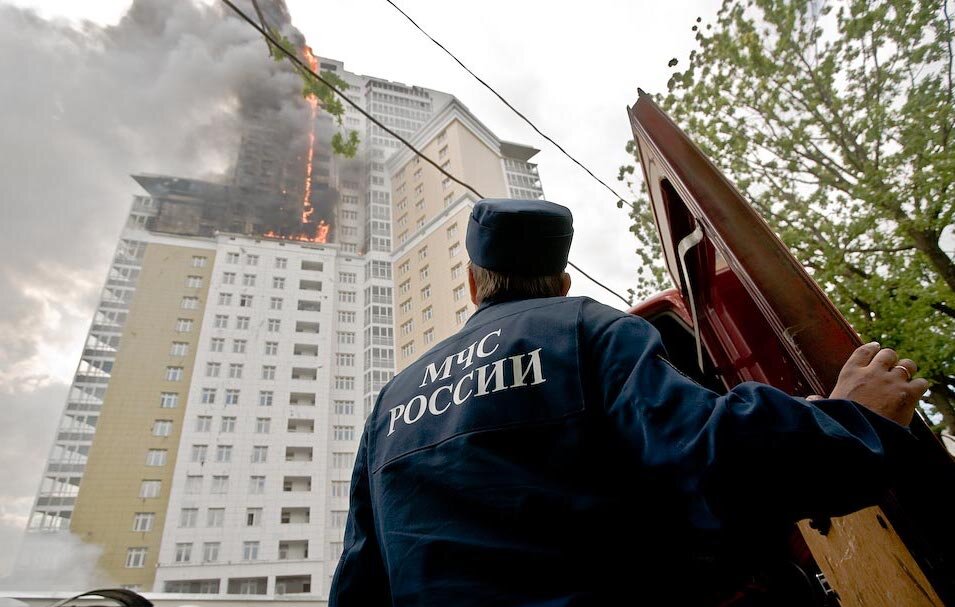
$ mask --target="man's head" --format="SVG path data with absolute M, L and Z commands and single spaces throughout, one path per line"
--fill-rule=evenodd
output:
M 472 210 L 467 230 L 466 245 L 471 261 L 469 268 L 469 283 L 472 301 L 477 304 L 489 300 L 522 299 L 566 295 L 570 286 L 570 276 L 564 272 L 573 235 L 572 214 L 563 206 L 540 200 L 505 200 L 480 200 Z

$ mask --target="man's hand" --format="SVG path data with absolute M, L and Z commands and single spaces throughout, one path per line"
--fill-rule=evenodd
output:
M 880 349 L 879 344 L 874 342 L 858 347 L 849 358 L 840 372 L 837 383 L 829 397 L 856 401 L 873 411 L 904 426 L 908 426 L 912 419 L 916 403 L 928 388 L 928 382 L 921 378 L 912 379 L 918 368 L 912 360 L 906 359 L 899 360 L 896 352 L 890 349 Z M 809 400 L 817 399 L 821 397 L 815 396 Z

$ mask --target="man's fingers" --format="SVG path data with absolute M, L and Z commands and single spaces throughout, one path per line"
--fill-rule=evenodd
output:
M 898 363 L 898 355 L 893 349 L 886 348 L 879 351 L 872 359 L 870 365 L 879 366 L 886 369 L 890 369 Z
M 927 391 L 929 387 L 929 382 L 925 379 L 921 378 L 917 378 L 909 382 L 907 386 L 911 394 L 920 397 Z
M 872 342 L 859 347 L 851 354 L 846 363 L 846 367 L 850 365 L 861 367 L 867 366 L 872 360 L 879 350 L 879 346 L 878 342 Z
M 917 366 L 915 362 L 910 359 L 900 359 L 893 367 L 894 370 L 896 366 L 903 367 L 908 373 L 906 377 L 907 380 L 912 379 L 915 375 L 917 371 Z M 902 370 L 898 370 L 895 372 L 902 374 Z
M 813 394 L 806 397 L 808 401 L 822 400 L 823 398 L 822 396 Z

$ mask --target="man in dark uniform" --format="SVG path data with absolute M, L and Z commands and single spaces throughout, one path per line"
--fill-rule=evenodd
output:
M 658 333 L 648 322 L 585 298 L 566 297 L 571 281 L 565 270 L 573 231 L 570 210 L 546 201 L 484 200 L 474 206 L 468 226 L 469 286 L 477 310 L 457 334 L 443 341 L 398 375 L 383 389 L 365 427 L 355 466 L 343 554 L 330 590 L 330 607 L 393 605 L 693 605 L 702 597 L 693 556 L 713 538 L 776 528 L 806 517 L 844 514 L 875 502 L 891 481 L 898 459 L 913 438 L 906 428 L 926 381 L 910 379 L 916 365 L 872 344 L 859 348 L 846 364 L 831 398 L 811 402 L 750 381 L 720 395 L 701 387 L 670 366 Z

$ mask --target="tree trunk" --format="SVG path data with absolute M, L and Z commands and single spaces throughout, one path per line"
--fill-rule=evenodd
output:
M 937 237 L 933 233 L 923 230 L 909 229 L 907 231 L 912 239 L 917 249 L 925 254 L 928 258 L 931 264 L 937 271 L 953 293 L 955 293 L 955 263 L 941 248 Z
M 943 382 L 939 382 L 931 386 L 929 395 L 925 398 L 935 409 L 942 417 L 942 425 L 949 434 L 955 435 L 955 394 Z

